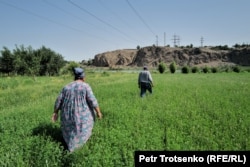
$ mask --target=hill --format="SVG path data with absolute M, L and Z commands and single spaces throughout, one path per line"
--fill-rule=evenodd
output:
M 203 66 L 207 65 L 210 66 L 231 65 L 235 65 L 250 66 L 250 47 L 238 48 L 233 48 L 235 49 L 229 48 L 223 50 L 217 47 L 188 48 L 179 48 L 177 47 L 173 48 L 169 47 L 165 47 L 149 46 L 150 47 L 145 47 L 138 49 L 129 49 L 110 51 L 95 55 L 93 62 L 93 66 L 104 67 L 125 66 L 129 66 L 133 67 L 146 65 L 151 67 L 155 67 L 161 62 L 168 64 L 175 61 L 177 65 L 182 66 L 186 65 L 193 66 Z

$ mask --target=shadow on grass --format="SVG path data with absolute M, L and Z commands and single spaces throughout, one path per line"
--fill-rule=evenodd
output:
M 67 150 L 67 146 L 63 138 L 62 133 L 60 127 L 58 127 L 55 125 L 51 124 L 41 123 L 38 127 L 34 128 L 32 132 L 32 135 L 48 137 L 52 139 L 54 141 L 58 143 L 62 146 L 63 146 L 65 152 Z
M 53 140 L 52 141 L 56 142 L 60 144 L 60 146 L 63 146 L 63 153 L 61 157 L 63 159 L 61 159 L 63 166 L 71 166 L 74 161 L 75 161 L 75 157 L 74 154 L 69 154 L 66 143 L 65 142 L 63 138 L 62 133 L 60 127 L 59 127 L 55 124 L 51 124 L 41 123 L 39 126 L 33 129 L 32 134 L 33 135 L 37 136 L 41 136 L 47 139 L 49 138 Z

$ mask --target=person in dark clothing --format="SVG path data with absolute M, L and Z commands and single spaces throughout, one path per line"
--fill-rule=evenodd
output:
M 142 70 L 139 74 L 138 81 L 138 85 L 141 91 L 140 92 L 140 96 L 143 97 L 145 96 L 147 89 L 151 95 L 152 94 L 153 80 L 150 72 L 149 72 L 147 67 L 145 65 L 143 68 L 143 72 Z

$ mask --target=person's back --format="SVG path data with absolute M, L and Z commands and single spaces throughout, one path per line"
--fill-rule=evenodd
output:
M 143 69 L 144 70 L 139 73 L 138 82 L 139 87 L 141 90 L 140 96 L 142 97 L 146 94 L 146 90 L 148 90 L 152 95 L 152 92 L 153 80 L 150 73 L 147 68 L 148 67 L 144 67 Z
M 60 110 L 61 128 L 63 138 L 67 146 L 67 149 L 71 152 L 80 147 L 87 142 L 91 135 L 95 119 L 95 113 L 100 118 L 102 118 L 102 114 L 100 111 L 97 100 L 94 95 L 92 90 L 89 84 L 85 83 L 85 77 L 84 70 L 80 68 L 74 68 L 75 80 L 64 87 L 58 96 L 55 102 L 54 108 L 54 112 L 51 119 L 54 123 L 57 119 L 59 110 Z
M 139 82 L 142 82 L 147 83 L 152 82 L 152 78 L 149 72 L 149 71 L 144 70 L 140 72 L 139 77 Z
M 87 96 L 87 90 L 88 92 L 90 88 L 88 84 L 87 83 L 74 81 L 65 86 L 63 90 L 64 94 L 64 103 L 62 104 L 62 108 L 65 108 L 66 111 L 69 112 L 69 116 L 70 115 L 76 112 L 75 109 L 76 111 L 79 107 L 85 111 L 86 109 L 90 110 L 90 106 L 86 105 L 88 104 L 85 97 Z M 96 103 L 98 102 L 96 101 L 95 101 Z M 74 118 L 73 119 L 74 121 Z

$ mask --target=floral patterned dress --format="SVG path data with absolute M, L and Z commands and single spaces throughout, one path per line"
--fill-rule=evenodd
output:
M 94 123 L 95 115 L 93 108 L 98 106 L 98 102 L 93 93 L 91 87 L 87 83 L 79 81 L 74 81 L 65 86 L 60 93 L 55 102 L 55 109 L 61 110 L 60 114 L 61 126 L 63 137 L 67 145 L 70 152 L 71 152 L 85 144 L 91 135 Z

